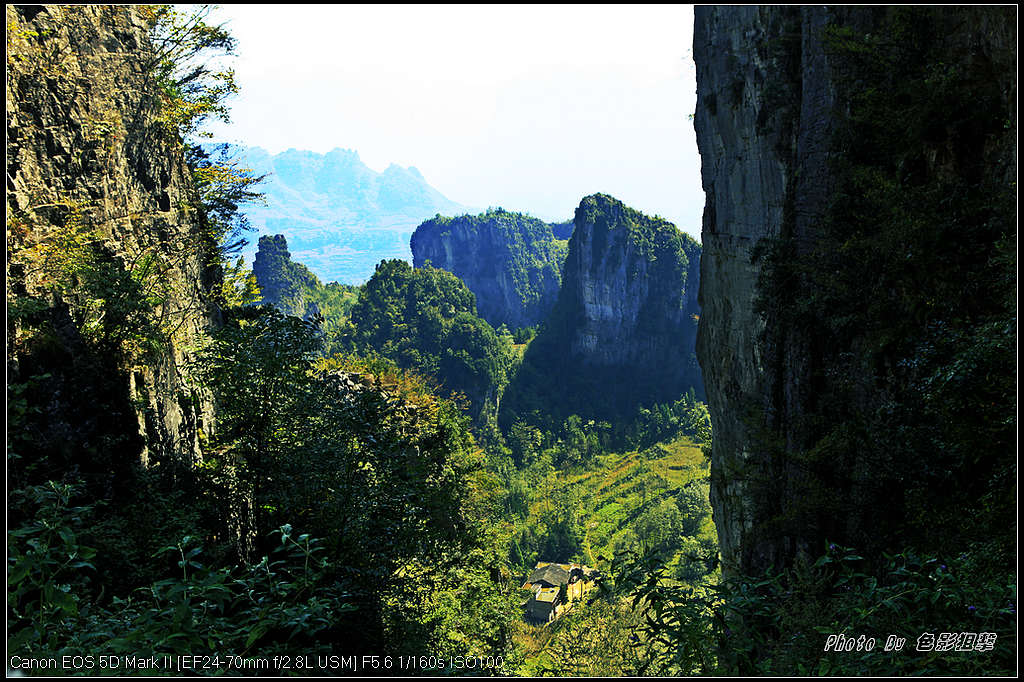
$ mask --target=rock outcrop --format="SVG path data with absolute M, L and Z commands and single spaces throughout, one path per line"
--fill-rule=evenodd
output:
M 659 376 L 663 384 L 679 387 L 678 394 L 693 386 L 700 395 L 704 394 L 694 352 L 696 326 L 699 310 L 694 305 L 699 284 L 697 270 L 700 259 L 700 246 L 690 237 L 662 219 L 650 218 L 606 195 L 596 194 L 583 199 L 576 213 L 576 226 L 569 248 L 559 306 L 567 337 L 569 354 L 587 365 L 627 367 L 641 376 Z
M 799 552 L 818 553 L 822 526 L 765 533 L 768 520 L 793 518 L 795 482 L 806 473 L 788 454 L 806 446 L 808 408 L 829 378 L 828 349 L 811 351 L 816 330 L 784 323 L 758 304 L 786 294 L 783 290 L 761 291 L 764 262 L 756 250 L 770 240 L 784 238 L 795 257 L 810 251 L 818 239 L 835 183 L 836 113 L 848 111 L 852 100 L 843 94 L 834 57 L 827 44 L 829 28 L 839 27 L 857 37 L 871 34 L 887 13 L 883 8 L 767 7 L 696 7 L 693 52 L 697 70 L 698 97 L 695 122 L 706 200 L 702 234 L 701 309 L 697 346 L 714 426 L 711 497 L 725 570 L 760 571 L 767 566 L 789 563 Z M 937 24 L 948 30 L 949 45 L 959 44 L 979 65 L 996 40 L 1013 49 L 1015 34 L 1009 40 L 999 18 L 978 12 L 960 17 L 942 15 Z M 832 529 L 863 527 L 862 519 L 829 519 Z M 844 76 L 855 92 L 865 88 L 856 73 Z M 942 160 L 942 130 L 930 142 Z M 863 263 L 866 278 L 873 276 L 871 263 Z
M 285 235 L 266 235 L 260 237 L 253 267 L 253 271 L 260 289 L 263 303 L 273 305 L 286 314 L 306 318 L 314 317 L 320 311 L 316 303 L 305 301 L 308 290 L 320 288 L 320 282 L 303 264 L 292 261 Z
M 561 280 L 561 268 L 566 252 L 564 239 L 555 238 L 551 225 L 533 217 L 497 209 L 478 216 L 438 217 L 423 223 L 414 232 L 410 241 L 415 267 L 420 267 L 429 262 L 432 266 L 450 271 L 463 280 L 476 297 L 478 314 L 495 327 L 505 324 L 512 329 L 537 325 L 547 316 L 556 300 Z M 565 235 L 565 224 L 557 224 L 561 232 Z
M 51 456 L 50 462 L 112 478 L 111 460 L 191 463 L 200 457 L 199 434 L 211 421 L 210 397 L 191 389 L 185 374 L 190 345 L 220 320 L 210 296 L 220 277 L 203 251 L 195 192 L 177 135 L 161 118 L 159 93 L 149 73 L 154 54 L 144 9 L 126 6 L 8 6 L 7 144 L 8 280 L 8 384 L 25 384 L 20 395 L 41 408 L 42 429 L 32 445 Z
M 666 220 L 646 216 L 609 196 L 598 194 L 584 198 L 577 210 L 557 302 L 527 351 L 522 365 L 508 391 L 502 417 L 504 424 L 538 414 L 557 421 L 573 413 L 593 418 L 631 418 L 638 405 L 675 401 L 692 388 L 699 399 L 703 399 L 704 390 L 694 348 L 699 309 L 696 304 L 701 246 Z

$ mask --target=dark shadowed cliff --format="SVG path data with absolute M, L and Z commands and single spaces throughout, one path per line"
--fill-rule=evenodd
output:
M 1013 8 L 869 8 L 697 7 L 693 47 L 699 88 L 695 122 L 707 200 L 704 218 L 700 325 L 697 346 L 715 429 L 711 496 L 726 568 L 755 572 L 821 551 L 826 539 L 863 548 L 874 555 L 909 546 L 947 551 L 986 541 L 985 560 L 1000 562 L 1012 544 L 1015 406 L 1015 245 L 1016 17 Z

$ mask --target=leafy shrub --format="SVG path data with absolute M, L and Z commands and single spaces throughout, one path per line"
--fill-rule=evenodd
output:
M 887 556 L 878 570 L 869 570 L 864 559 L 851 549 L 832 545 L 817 561 L 803 560 L 787 571 L 727 578 L 717 585 L 693 586 L 671 582 L 655 557 L 623 556 L 617 588 L 645 613 L 644 639 L 637 644 L 650 656 L 652 671 L 668 674 L 723 673 L 737 675 L 951 675 L 1012 674 L 1016 669 L 1016 580 L 1013 574 L 992 575 L 981 568 L 973 555 L 966 553 L 948 560 L 908 552 Z M 942 633 L 995 633 L 995 647 L 990 651 L 916 651 L 918 638 L 928 632 L 937 637 Z M 829 635 L 875 638 L 873 650 L 846 652 L 824 651 Z M 903 651 L 883 651 L 890 634 L 906 639 Z
M 8 532 L 8 647 L 11 652 L 36 658 L 97 651 L 146 657 L 159 654 L 222 654 L 226 651 L 243 653 L 258 645 L 301 644 L 306 652 L 328 651 L 328 644 L 319 637 L 339 614 L 352 609 L 338 585 L 325 580 L 330 573 L 320 542 L 284 526 L 274 532 L 274 549 L 257 563 L 239 567 L 212 567 L 203 563 L 203 551 L 198 539 L 189 535 L 153 556 L 173 556 L 179 573 L 105 602 L 92 562 L 97 550 L 80 544 L 79 536 L 92 508 L 72 505 L 74 485 L 52 483 L 13 492 L 14 503 L 32 508 L 33 518 Z

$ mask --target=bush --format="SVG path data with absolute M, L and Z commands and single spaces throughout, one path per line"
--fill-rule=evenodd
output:
M 1016 670 L 1016 577 L 1011 573 L 996 576 L 981 569 L 976 557 L 967 552 L 953 559 L 926 557 L 911 551 L 889 556 L 873 571 L 855 551 L 832 544 L 824 555 L 812 563 L 806 558 L 784 572 L 725 579 L 717 586 L 690 586 L 666 580 L 664 568 L 649 558 L 623 556 L 617 588 L 645 612 L 644 638 L 636 643 L 650 659 L 650 670 L 662 674 L 720 673 L 746 675 L 967 675 L 1014 674 Z M 872 651 L 824 651 L 830 635 L 875 638 Z M 955 650 L 958 633 L 992 633 L 995 638 L 992 650 Z M 890 634 L 906 640 L 902 651 L 884 651 Z M 917 650 L 918 640 L 933 643 L 932 650 Z

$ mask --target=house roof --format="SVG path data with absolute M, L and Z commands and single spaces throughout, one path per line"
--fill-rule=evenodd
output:
M 533 571 L 527 579 L 527 583 L 534 584 L 540 582 L 545 582 L 550 585 L 559 585 L 568 583 L 570 575 L 568 571 L 556 564 L 548 564 Z

